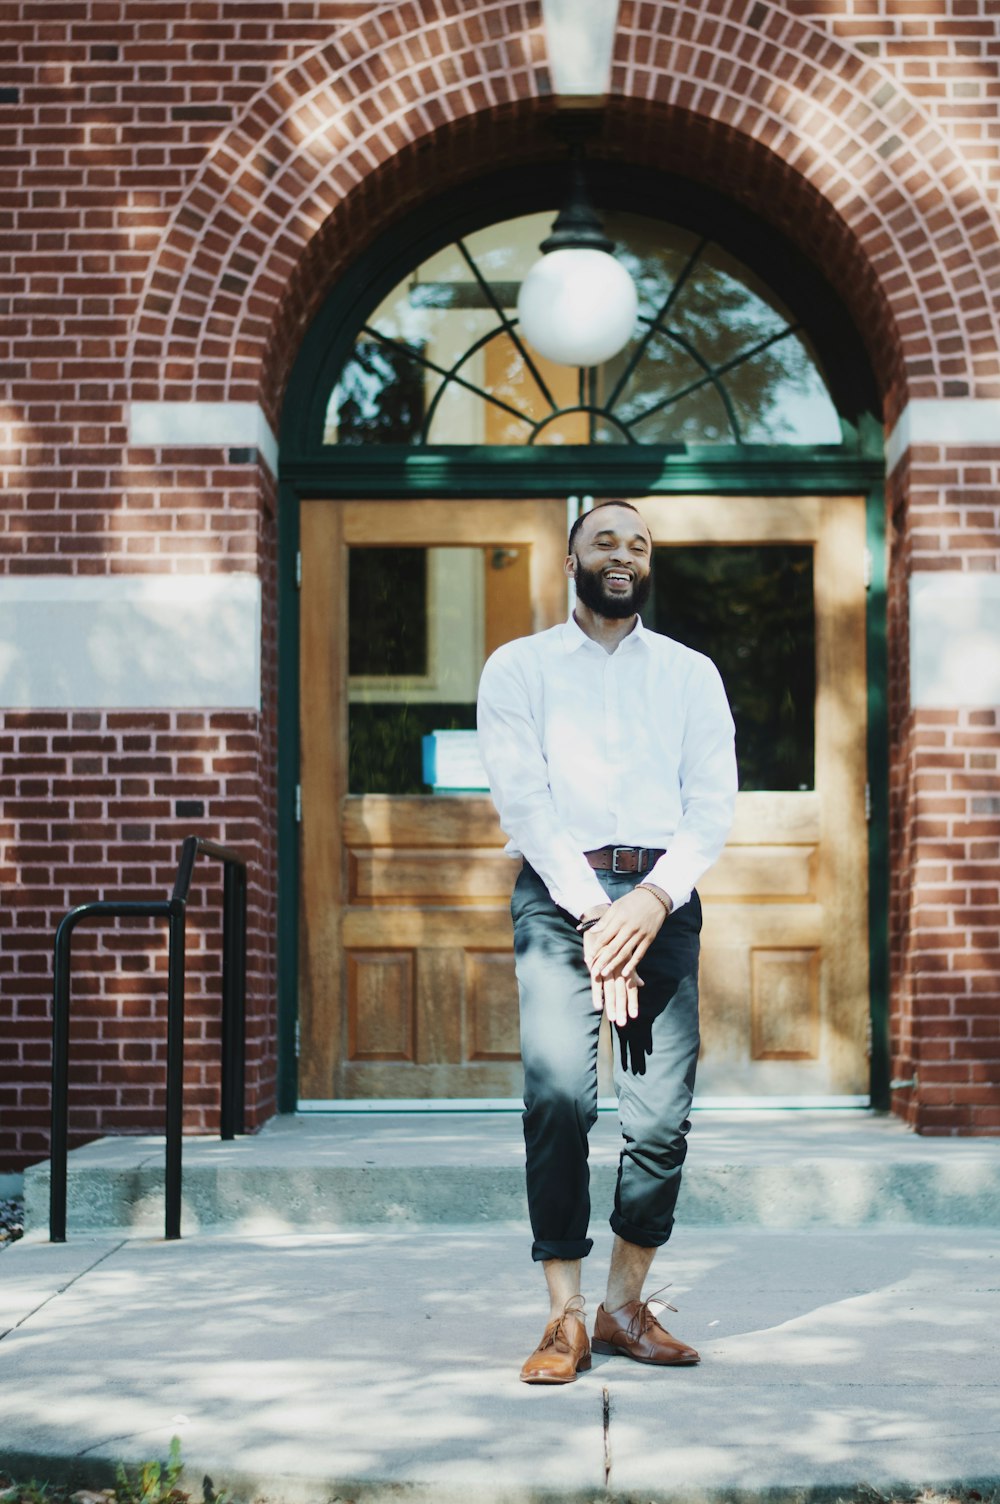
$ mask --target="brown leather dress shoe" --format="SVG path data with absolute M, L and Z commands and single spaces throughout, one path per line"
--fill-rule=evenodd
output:
M 591 1351 L 583 1315 L 585 1299 L 579 1295 L 573 1297 L 567 1302 L 562 1315 L 549 1323 L 538 1346 L 525 1362 L 520 1373 L 521 1382 L 533 1384 L 564 1384 L 574 1382 L 578 1373 L 591 1368 Z
M 613 1312 L 607 1312 L 602 1304 L 598 1308 L 594 1328 L 593 1351 L 600 1354 L 626 1356 L 638 1362 L 660 1366 L 694 1365 L 701 1361 L 698 1352 L 672 1336 L 658 1321 L 649 1308 L 656 1295 L 644 1301 L 633 1301 Z M 664 1301 L 658 1303 L 672 1310 L 677 1309 Z

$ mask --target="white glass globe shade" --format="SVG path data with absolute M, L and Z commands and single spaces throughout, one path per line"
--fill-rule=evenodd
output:
M 575 247 L 552 250 L 535 263 L 522 283 L 517 303 L 520 328 L 529 343 L 542 355 L 559 364 L 588 367 L 599 365 L 619 352 L 631 338 L 636 322 L 638 305 L 635 285 L 627 270 L 608 253 L 595 249 Z

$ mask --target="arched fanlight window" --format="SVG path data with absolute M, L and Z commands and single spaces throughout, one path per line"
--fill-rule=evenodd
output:
M 551 211 L 505 220 L 465 236 L 431 256 L 389 294 L 366 320 L 330 394 L 323 434 L 324 444 L 465 445 L 657 445 L 840 444 L 841 424 L 809 338 L 770 288 L 718 244 L 687 230 L 630 213 L 607 213 L 605 225 L 639 290 L 639 316 L 632 340 L 616 358 L 598 368 L 576 369 L 552 364 L 530 349 L 517 330 L 517 290 L 551 224 Z

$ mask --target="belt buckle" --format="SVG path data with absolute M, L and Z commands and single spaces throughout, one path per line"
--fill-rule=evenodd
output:
M 635 848 L 630 846 L 613 846 L 612 851 L 612 861 L 611 870 L 614 875 L 628 875 L 639 870 L 639 858 Z M 620 852 L 632 853 L 635 857 L 635 866 L 631 869 L 618 867 L 618 857 Z

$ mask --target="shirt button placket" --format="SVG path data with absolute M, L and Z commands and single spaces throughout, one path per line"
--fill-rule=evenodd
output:
M 609 655 L 604 667 L 605 740 L 608 751 L 608 784 L 607 795 L 609 811 L 614 819 L 617 832 L 620 807 L 620 785 L 622 738 L 622 722 L 619 699 L 619 678 L 616 668 L 616 655 Z

